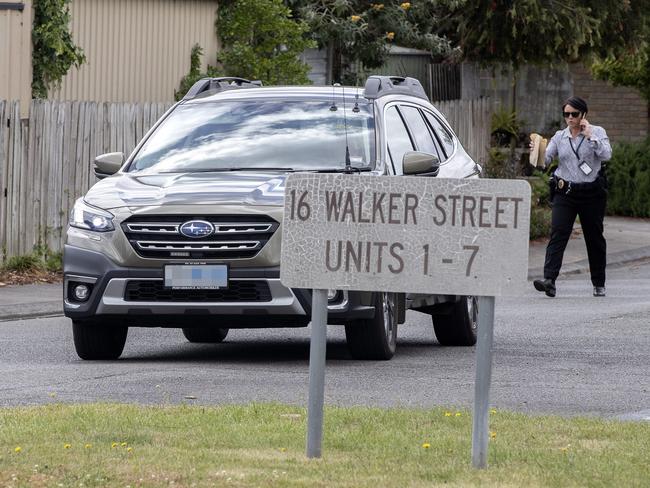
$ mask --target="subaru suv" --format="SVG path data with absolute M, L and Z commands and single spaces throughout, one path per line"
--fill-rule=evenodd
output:
M 311 321 L 311 290 L 286 288 L 280 281 L 280 251 L 285 180 L 291 172 L 354 173 L 369 177 L 381 175 L 457 178 L 479 177 L 480 167 L 470 158 L 442 114 L 430 104 L 420 83 L 412 78 L 371 76 L 363 87 L 262 87 L 260 83 L 237 78 L 211 78 L 200 80 L 160 118 L 126 159 L 121 152 L 97 156 L 93 166 L 99 181 L 76 203 L 71 213 L 64 254 L 64 312 L 72 321 L 75 349 L 82 359 L 116 359 L 122 354 L 129 327 L 180 327 L 187 341 L 199 343 L 223 342 L 231 328 L 304 327 Z M 351 356 L 362 359 L 390 359 L 395 351 L 398 324 L 404 323 L 407 308 L 431 314 L 436 337 L 442 345 L 473 345 L 476 340 L 477 306 L 474 297 L 329 290 L 328 323 L 344 325 Z

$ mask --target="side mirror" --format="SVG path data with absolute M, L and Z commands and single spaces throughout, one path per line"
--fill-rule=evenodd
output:
M 402 162 L 404 175 L 438 176 L 440 164 L 439 158 L 437 156 L 427 153 L 413 151 L 409 151 L 404 154 Z
M 97 156 L 94 160 L 94 172 L 97 178 L 101 179 L 114 174 L 120 169 L 124 162 L 124 156 L 122 152 L 116 152 L 112 153 L 108 153 Z

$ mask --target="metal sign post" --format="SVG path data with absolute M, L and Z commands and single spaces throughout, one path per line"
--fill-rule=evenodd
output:
M 472 463 L 475 468 L 486 468 L 489 436 L 489 393 L 491 380 L 495 298 L 491 297 L 479 297 L 479 304 L 477 338 L 475 394 L 473 417 L 472 446 Z
M 423 294 L 425 301 L 431 294 L 480 296 L 472 458 L 475 468 L 487 467 L 489 396 L 494 318 L 494 296 L 521 294 L 527 281 L 530 210 L 530 184 L 520 180 L 458 179 L 331 174 L 293 173 L 285 181 L 285 203 L 282 227 L 280 282 L 288 288 L 313 289 L 307 445 L 307 458 L 320 457 L 322 439 L 327 310 L 327 289 Z
M 312 300 L 312 327 L 310 345 L 309 378 L 308 421 L 306 454 L 308 458 L 321 458 L 322 447 L 324 388 L 326 353 L 327 300 L 327 290 L 314 289 Z

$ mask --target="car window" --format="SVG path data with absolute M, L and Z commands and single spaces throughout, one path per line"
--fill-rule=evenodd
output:
M 396 106 L 391 106 L 386 111 L 386 121 L 385 119 L 387 145 L 396 175 L 403 175 L 402 160 L 404 154 L 409 151 L 413 151 L 414 149 L 410 136 L 398 111 Z
M 417 146 L 417 150 L 423 152 L 438 156 L 441 161 L 445 159 L 444 155 L 440 154 L 436 145 L 432 134 L 421 114 L 420 110 L 415 107 L 409 106 L 400 106 L 400 110 L 405 118 L 411 133 L 415 140 Z
M 136 155 L 129 167 L 129 172 L 145 170 L 161 173 L 214 171 L 234 169 L 283 168 L 297 170 L 342 169 L 345 165 L 347 141 L 352 167 L 374 168 L 375 150 L 374 117 L 371 103 L 358 104 L 359 110 L 344 110 L 342 106 L 332 109 L 332 101 L 239 100 L 181 105 L 160 125 Z
M 432 114 L 428 112 L 424 112 L 426 117 L 434 132 L 438 138 L 442 145 L 446 154 L 447 158 L 453 154 L 454 150 L 454 143 L 452 135 L 449 132 L 436 117 Z

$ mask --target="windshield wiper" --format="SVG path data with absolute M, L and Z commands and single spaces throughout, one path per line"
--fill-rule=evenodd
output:
M 367 172 L 371 171 L 371 168 L 366 166 L 362 167 L 348 166 L 350 167 L 323 168 L 319 168 L 306 170 L 304 171 L 311 171 L 319 173 L 354 173 Z
M 166 172 L 164 173 L 197 173 L 220 172 L 250 171 L 266 172 L 264 171 L 278 171 L 291 172 L 296 171 L 292 168 L 276 167 L 262 167 L 258 168 L 252 167 L 237 168 L 233 167 L 229 167 L 227 168 L 216 168 L 194 169 L 181 170 Z

